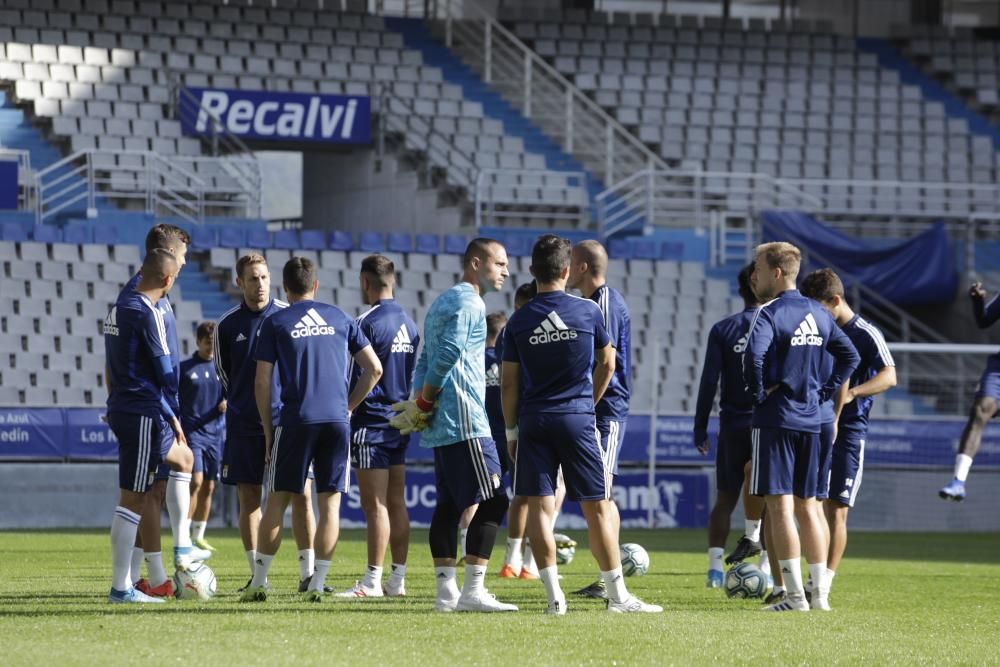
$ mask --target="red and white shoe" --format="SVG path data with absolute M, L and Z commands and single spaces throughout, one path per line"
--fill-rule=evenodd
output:
M 164 598 L 173 598 L 175 593 L 173 583 L 169 578 L 161 585 L 156 587 L 152 587 L 147 580 L 143 578 L 135 584 L 135 588 L 141 592 L 151 597 Z
M 372 598 L 385 597 L 381 587 L 371 588 L 364 586 L 361 581 L 356 581 L 354 587 L 351 589 L 335 594 L 336 597 L 347 598 Z
M 514 579 L 518 578 L 518 574 L 510 564 L 504 564 L 501 569 L 499 573 L 499 577 L 502 578 Z

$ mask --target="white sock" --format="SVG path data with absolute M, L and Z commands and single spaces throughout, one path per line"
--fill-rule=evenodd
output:
M 166 505 L 170 521 L 174 544 L 174 548 L 183 548 L 192 546 L 190 531 L 189 511 L 190 507 L 190 488 L 191 474 L 171 470 L 166 489 Z
M 466 540 L 468 528 L 460 528 L 460 559 L 464 559 L 467 555 L 466 548 Z
M 753 542 L 760 542 L 760 536 L 761 520 L 745 520 L 745 536 Z
M 192 521 L 191 524 L 192 540 L 203 540 L 205 532 L 207 525 L 207 521 Z
M 144 556 L 144 550 L 140 547 L 133 547 L 130 566 L 130 580 L 133 585 L 141 579 L 141 566 Z
M 767 550 L 763 550 L 761 553 L 759 563 L 759 569 L 767 575 L 771 575 L 771 568 Z
M 322 592 L 324 590 L 325 580 L 332 562 L 328 560 L 316 560 L 314 572 L 312 574 L 312 580 L 310 581 L 309 590 Z
M 304 580 L 313 574 L 315 567 L 315 553 L 313 549 L 303 549 L 298 551 L 298 560 L 300 572 L 300 580 Z
M 537 574 L 538 569 L 535 561 L 531 547 L 530 540 L 527 541 L 523 559 L 522 570 L 526 570 L 532 574 Z
M 517 575 L 523 566 L 523 556 L 522 552 L 523 538 L 508 538 L 505 559 L 505 564 L 509 564 Z
M 256 550 L 248 550 L 245 552 L 248 563 L 250 569 L 251 577 L 253 574 L 255 566 L 256 554 Z
M 162 558 L 162 552 L 148 552 L 144 554 L 147 567 L 148 580 L 151 587 L 155 588 L 161 585 L 167 581 L 167 577 Z
M 548 596 L 548 600 L 550 604 L 558 600 L 566 599 L 559 585 L 559 577 L 556 564 L 553 566 L 539 569 L 539 575 L 542 582 L 545 587 Z
M 709 569 L 721 571 L 723 570 L 723 557 L 724 549 L 717 547 L 711 547 L 708 549 Z
M 111 527 L 112 563 L 112 588 L 119 591 L 125 591 L 131 588 L 130 574 L 132 550 L 135 542 L 140 516 L 124 507 L 117 506 L 113 517 Z
M 786 591 L 785 587 L 783 585 L 779 586 L 778 587 L 777 585 L 773 587 L 773 593 L 776 594 L 782 593 Z
M 461 593 L 464 596 L 475 595 L 481 593 L 484 587 L 484 581 L 487 567 L 483 565 L 477 565 L 467 564 L 465 567 L 465 577 Z
M 367 588 L 381 588 L 381 583 L 383 571 L 383 567 L 369 564 L 366 569 L 365 573 L 362 580 L 362 585 Z
M 460 594 L 456 580 L 456 568 L 447 566 L 439 567 L 434 568 L 438 600 L 454 600 L 458 598 Z
M 812 594 L 823 597 L 825 586 L 826 561 L 813 564 L 808 564 L 808 568 L 812 582 Z
M 836 574 L 836 571 L 830 569 L 826 569 L 824 583 L 827 595 L 832 587 L 833 580 Z
M 779 560 L 784 587 L 789 597 L 798 600 L 804 597 L 801 567 L 799 558 L 784 560 Z
M 390 580 L 397 584 L 405 578 L 406 568 L 406 564 L 391 563 Z
M 966 482 L 973 460 L 973 458 L 965 454 L 957 454 L 954 469 L 954 478 L 962 482 Z
M 268 555 L 258 552 L 256 556 L 253 578 L 250 585 L 253 587 L 266 586 L 269 569 L 275 555 Z
M 607 572 L 601 571 L 600 575 L 605 584 L 606 590 L 609 600 L 619 603 L 623 602 L 630 597 L 625 585 L 625 580 L 620 566 Z

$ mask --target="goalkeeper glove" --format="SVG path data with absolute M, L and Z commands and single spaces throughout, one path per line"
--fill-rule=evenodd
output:
M 404 401 L 391 405 L 392 410 L 397 413 L 389 422 L 390 426 L 397 429 L 402 435 L 425 430 L 428 426 L 434 407 L 434 403 L 428 403 L 421 398 L 414 400 Z

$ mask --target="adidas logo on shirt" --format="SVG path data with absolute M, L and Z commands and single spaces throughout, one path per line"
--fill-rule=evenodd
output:
M 318 314 L 314 308 L 310 308 L 296 324 L 291 333 L 291 338 L 299 338 L 311 336 L 326 335 L 335 335 L 335 331 L 334 327 L 328 325 L 326 321 Z
M 804 345 L 823 346 L 823 339 L 819 334 L 818 327 L 812 314 L 808 313 L 805 318 L 796 330 L 794 335 L 791 340 L 791 346 L 800 346 Z
M 111 309 L 104 322 L 103 327 L 103 334 L 106 335 L 119 336 L 119 329 L 116 322 L 117 310 L 116 306 Z
M 242 333 L 239 333 L 235 340 L 236 343 L 242 342 L 247 340 L 246 336 Z
M 738 340 L 736 345 L 734 345 L 733 349 L 734 353 L 740 354 L 744 352 L 746 348 L 747 340 L 747 335 L 744 335 Z
M 534 329 L 533 334 L 529 339 L 529 343 L 534 344 L 540 344 L 577 339 L 578 335 L 575 330 L 570 330 L 555 311 L 551 311 L 546 317 L 539 326 Z
M 485 378 L 487 387 L 500 387 L 500 369 L 498 364 L 493 363 L 486 369 Z
M 400 328 L 394 337 L 391 347 L 391 353 L 414 353 L 414 347 L 404 324 Z

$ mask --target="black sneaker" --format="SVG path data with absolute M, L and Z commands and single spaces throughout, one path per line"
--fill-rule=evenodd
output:
M 743 561 L 749 558 L 757 555 L 761 553 L 762 547 L 760 543 L 751 540 L 744 535 L 740 539 L 732 553 L 726 557 L 725 562 L 729 566 Z
M 785 600 L 787 596 L 785 591 L 781 591 L 779 592 L 772 592 L 768 594 L 764 600 L 763 604 L 767 606 L 771 605 L 776 604 Z
M 603 580 L 599 579 L 593 583 L 583 588 L 573 592 L 573 594 L 598 599 L 607 600 L 608 598 L 605 584 Z
M 298 593 L 305 593 L 308 589 L 311 581 L 312 575 L 300 581 L 298 589 Z M 328 585 L 324 585 L 323 593 L 333 593 L 334 589 Z

